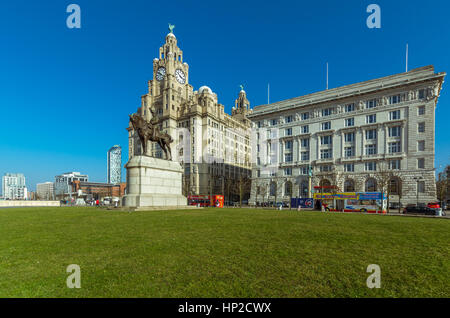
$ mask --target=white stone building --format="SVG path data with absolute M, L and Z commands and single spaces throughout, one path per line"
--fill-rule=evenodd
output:
M 251 123 L 246 116 L 251 113 L 250 104 L 246 97 L 246 93 L 242 88 L 230 115 L 224 112 L 224 105 L 220 104 L 216 93 L 206 86 L 202 86 L 196 92 L 189 82 L 189 66 L 183 59 L 183 53 L 177 45 L 177 39 L 171 31 L 165 38 L 165 42 L 159 50 L 159 56 L 153 60 L 153 79 L 148 81 L 148 92 L 141 97 L 141 105 L 136 112 L 144 117 L 148 122 L 152 118 L 151 109 L 159 119 L 160 130 L 169 133 L 175 141 L 171 144 L 173 160 L 182 163 L 184 171 L 183 181 L 184 195 L 215 194 L 224 194 L 226 185 L 243 176 L 251 176 L 251 160 L 250 129 Z M 141 153 L 140 140 L 130 124 L 128 128 L 129 134 L 129 159 Z M 148 147 L 148 155 L 156 157 L 162 157 L 162 152 L 159 146 L 153 142 L 152 147 Z
M 2 178 L 2 188 L 3 198 L 6 200 L 24 200 L 28 198 L 28 194 L 25 177 L 22 173 L 6 173 Z
M 36 190 L 37 198 L 40 200 L 53 200 L 55 199 L 54 194 L 54 183 L 52 182 L 46 182 L 44 183 L 38 183 L 36 186 Z
M 391 204 L 399 201 L 403 204 L 436 201 L 436 193 L 434 160 L 435 156 L 435 109 L 446 73 L 435 73 L 433 66 L 426 66 L 403 73 L 323 91 L 266 105 L 256 106 L 248 117 L 253 121 L 255 145 L 252 152 L 254 164 L 252 175 L 252 186 L 250 203 L 290 201 L 290 197 L 311 197 L 312 187 L 320 185 L 336 185 L 341 192 L 364 192 L 379 191 L 379 177 L 384 173 L 392 173 L 397 177 L 390 179 Z M 312 171 L 312 177 L 308 177 L 310 166 Z

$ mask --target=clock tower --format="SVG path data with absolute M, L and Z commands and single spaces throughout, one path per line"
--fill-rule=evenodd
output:
M 141 97 L 141 106 L 137 111 L 149 121 L 152 115 L 148 108 L 151 108 L 158 117 L 160 125 L 160 130 L 169 133 L 174 140 L 173 146 L 178 143 L 176 132 L 178 113 L 181 105 L 185 103 L 193 93 L 193 88 L 189 83 L 189 67 L 187 63 L 183 62 L 183 52 L 177 45 L 177 39 L 173 32 L 174 26 L 169 24 L 169 32 L 165 38 L 165 42 L 159 49 L 159 58 L 153 59 L 153 79 L 148 81 L 148 93 Z M 161 157 L 161 150 L 157 144 L 152 144 L 147 153 L 156 157 Z M 136 147 L 130 148 L 133 154 L 139 153 L 141 146 L 136 144 Z M 136 139 L 132 143 L 140 143 Z

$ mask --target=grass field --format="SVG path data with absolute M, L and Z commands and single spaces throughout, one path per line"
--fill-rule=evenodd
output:
M 374 215 L 244 209 L 213 209 L 158 212 L 116 212 L 93 208 L 19 208 L 15 209 L 0 209 L 0 297 L 450 297 L 450 220 L 442 219 Z M 66 266 L 77 263 L 81 268 L 81 289 L 66 288 Z M 366 285 L 368 264 L 378 264 L 381 268 L 381 289 L 369 289 Z

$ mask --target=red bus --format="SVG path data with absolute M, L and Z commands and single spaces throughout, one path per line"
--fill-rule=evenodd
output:
M 224 196 L 222 195 L 192 195 L 188 196 L 188 205 L 200 205 L 200 207 L 216 207 L 223 208 L 224 204 Z

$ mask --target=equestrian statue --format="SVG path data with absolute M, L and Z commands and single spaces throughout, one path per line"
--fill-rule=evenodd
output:
M 150 109 L 152 115 L 152 119 L 148 123 L 141 115 L 135 114 L 129 115 L 134 131 L 138 134 L 142 147 L 142 154 L 145 155 L 147 154 L 147 141 L 149 140 L 158 144 L 164 152 L 166 160 L 172 160 L 171 150 L 170 145 L 173 141 L 172 137 L 168 134 L 160 131 L 158 124 L 159 122 L 154 112 Z

